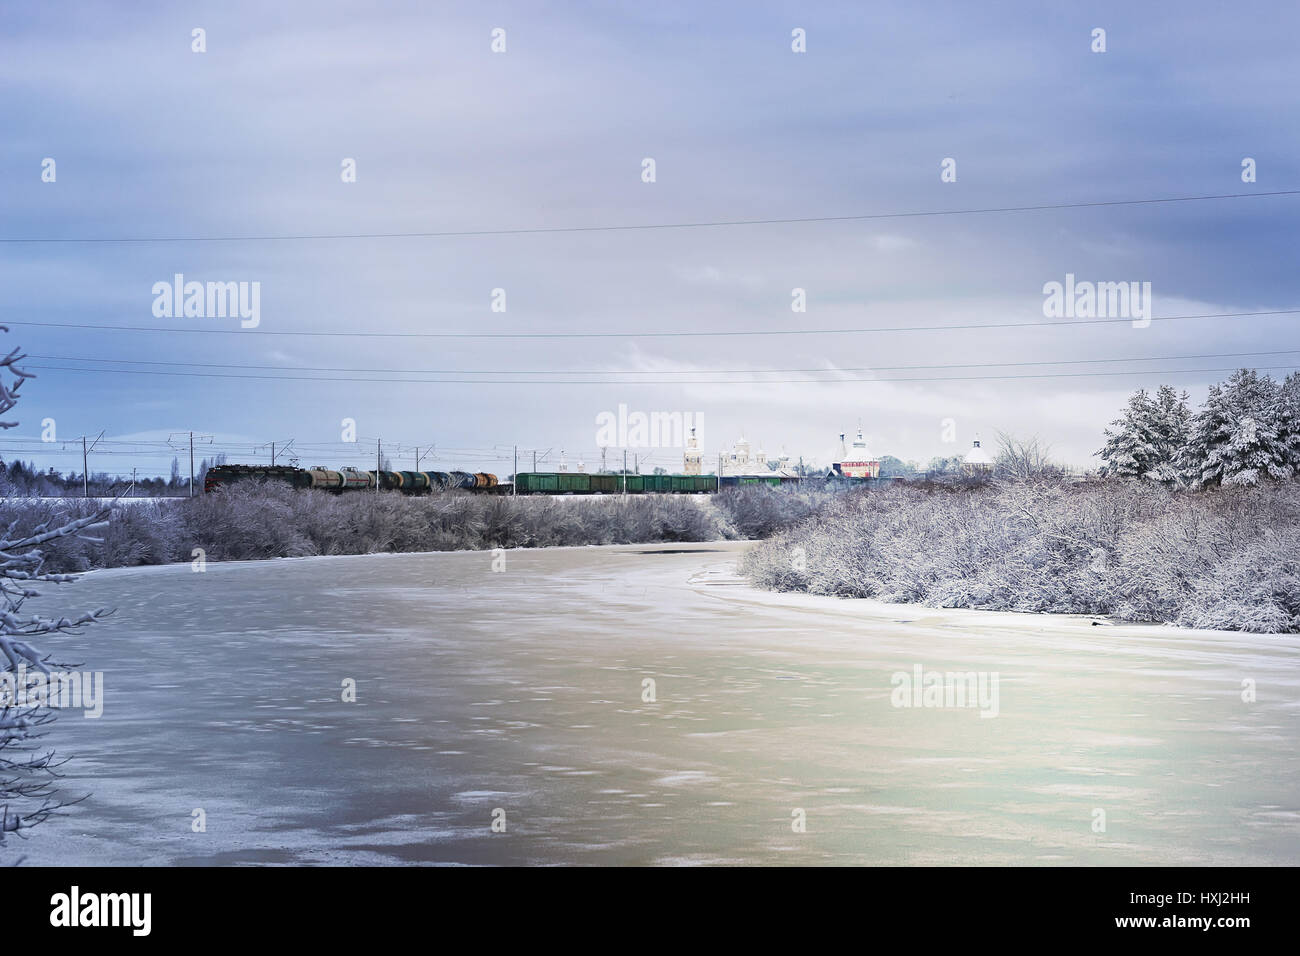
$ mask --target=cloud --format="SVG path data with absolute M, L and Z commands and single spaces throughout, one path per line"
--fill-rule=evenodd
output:
M 108 16 L 101 4 L 29 5 L 9 18 L 0 155 L 6 193 L 5 236 L 303 235 L 626 226 L 626 231 L 529 233 L 455 238 L 6 245 L 6 317 L 51 323 L 151 326 L 149 286 L 172 273 L 262 282 L 262 325 L 254 334 L 197 334 L 179 320 L 161 333 L 115 333 L 14 325 L 10 340 L 34 353 L 157 362 L 463 370 L 444 384 L 275 380 L 43 370 L 19 407 L 25 429 L 48 413 L 83 430 L 150 433 L 164 421 L 253 440 L 335 441 L 342 417 L 355 418 L 364 434 L 411 444 L 434 437 L 447 447 L 590 447 L 592 415 L 623 400 L 649 408 L 702 410 L 719 445 L 744 426 L 770 448 L 823 449 L 861 417 L 876 450 L 917 459 L 948 452 L 938 422 L 956 417 L 961 441 L 999 428 L 1042 435 L 1066 458 L 1085 465 L 1129 389 L 1166 380 L 1199 392 L 1221 374 L 1160 371 L 1254 363 L 1252 358 L 1089 366 L 1022 363 L 1277 350 L 1295 340 L 1293 316 L 1154 323 L 1149 329 L 1091 326 L 823 335 L 649 337 L 647 333 L 973 325 L 1041 318 L 1041 285 L 1064 276 L 1151 282 L 1159 314 L 1291 308 L 1294 264 L 1276 252 L 1294 239 L 1294 198 L 855 220 L 839 217 L 1273 190 L 1300 183 L 1300 132 L 1290 123 L 1300 71 L 1290 49 L 1300 12 L 1273 10 L 1248 23 L 1226 11 L 1102 6 L 1094 15 L 1110 24 L 1111 53 L 1088 53 L 1088 23 L 1067 14 L 1023 17 L 1015 5 L 869 8 L 835 3 L 802 13 L 809 53 L 790 53 L 788 11 L 770 3 L 549 9 L 513 2 L 494 8 L 509 37 L 507 54 L 491 54 L 487 24 L 476 10 L 398 1 L 358 19 L 350 3 L 228 3 L 203 11 L 210 52 L 189 52 L 189 25 L 158 2 Z M 841 384 L 511 385 L 511 380 L 574 380 L 548 371 L 636 369 L 701 380 L 717 369 L 866 369 L 915 365 L 988 367 L 879 372 L 934 381 L 850 381 L 870 372 L 782 373 L 754 378 L 836 378 Z M 644 338 L 355 338 L 276 333 L 280 332 L 604 332 Z M 656 224 L 817 218 L 833 221 L 658 230 Z M 1260 184 L 1239 182 L 1240 157 L 1259 160 Z M 42 157 L 58 158 L 58 183 L 39 182 Z M 357 183 L 339 181 L 342 158 L 357 159 Z M 939 181 L 942 158 L 957 159 L 957 183 Z M 507 289 L 508 311 L 490 311 L 492 289 Z M 641 182 L 643 157 L 657 159 L 657 182 Z M 794 287 L 807 290 L 808 312 L 790 311 Z M 1072 373 L 1119 367 L 1133 374 L 1083 377 Z

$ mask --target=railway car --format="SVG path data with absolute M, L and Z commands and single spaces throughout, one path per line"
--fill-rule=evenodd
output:
M 771 474 L 769 475 L 753 475 L 723 476 L 719 482 L 721 488 L 741 487 L 762 485 L 772 487 L 778 487 L 786 481 L 781 475 Z
M 430 492 L 432 486 L 429 475 L 423 472 L 413 471 L 401 471 L 397 473 L 399 480 L 398 489 L 407 494 L 426 494 Z
M 368 471 L 364 473 L 368 476 L 369 482 L 368 487 L 373 489 L 377 482 L 380 490 L 401 490 L 403 482 L 400 472 L 384 471 Z
M 679 494 L 702 494 L 717 491 L 718 479 L 712 475 L 635 475 L 576 473 L 524 473 L 515 475 L 515 493 L 523 495 L 534 494 L 566 495 L 573 494 L 623 494 L 625 489 L 628 494 L 662 493 Z
M 322 466 L 314 466 L 307 471 L 310 478 L 310 487 L 315 489 L 330 490 L 342 490 L 343 485 L 341 473 Z

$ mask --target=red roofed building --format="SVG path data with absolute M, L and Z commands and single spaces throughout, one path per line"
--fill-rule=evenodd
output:
M 845 477 L 856 478 L 878 478 L 881 463 L 869 452 L 860 425 L 851 448 L 845 448 L 844 443 L 845 434 L 841 434 L 841 461 L 834 466 L 834 470 Z

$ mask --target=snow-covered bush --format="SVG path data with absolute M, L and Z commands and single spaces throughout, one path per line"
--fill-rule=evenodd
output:
M 1191 594 L 1174 619 L 1176 623 L 1193 627 L 1268 632 L 1300 632 L 1300 530 L 1294 526 L 1269 532 L 1252 541 L 1194 580 Z
M 1182 493 L 1153 482 L 1083 482 L 1037 481 L 975 487 L 893 486 L 856 492 L 836 500 L 747 553 L 741 570 L 759 587 L 826 595 L 1000 610 L 1105 614 L 1132 621 L 1165 622 L 1238 630 L 1297 631 L 1297 565 L 1300 548 L 1300 483 L 1292 481 L 1251 488 L 1230 487 Z
M 709 498 L 662 495 L 599 496 L 561 500 L 545 497 L 482 496 L 455 491 L 423 497 L 366 493 L 340 494 L 295 489 L 280 483 L 238 483 L 198 498 L 127 503 L 114 508 L 99 542 L 70 537 L 56 539 L 47 546 L 46 567 L 57 571 L 189 561 L 194 548 L 202 548 L 209 560 L 250 560 L 276 557 L 503 548 L 702 541 L 759 536 L 786 525 L 839 495 L 835 492 L 762 487 L 744 488 Z M 13 498 L 0 501 L 0 519 L 12 520 L 16 529 L 26 532 L 55 519 L 78 519 L 95 514 L 95 505 L 74 501 L 53 504 L 36 499 Z

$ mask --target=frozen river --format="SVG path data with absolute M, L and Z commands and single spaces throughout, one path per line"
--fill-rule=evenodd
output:
M 111 604 L 119 609 L 108 622 L 44 646 L 105 675 L 106 701 L 102 719 L 67 713 L 52 727 L 52 742 L 72 755 L 65 790 L 90 798 L 9 847 L 35 864 L 675 864 L 1300 864 L 1300 639 L 1092 624 L 1089 619 L 954 611 L 754 593 L 731 575 L 743 543 L 511 551 L 497 573 L 490 553 L 356 556 L 98 572 L 57 590 L 61 612 Z M 893 707 L 891 677 L 923 671 L 998 673 L 997 716 L 987 719 L 970 707 Z M 1256 701 L 1243 702 L 1243 681 L 1254 681 Z M 342 701 L 347 680 L 356 681 L 356 702 Z M 192 832 L 197 809 L 207 831 Z

